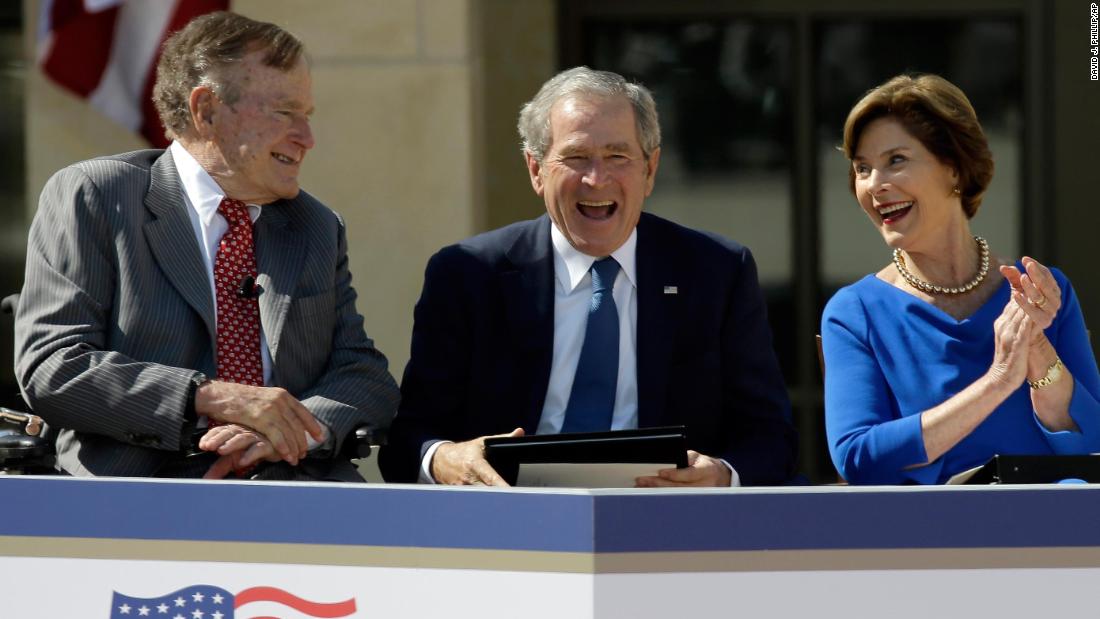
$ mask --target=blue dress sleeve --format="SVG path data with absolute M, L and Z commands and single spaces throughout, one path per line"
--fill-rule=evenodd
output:
M 1035 418 L 1052 450 L 1059 454 L 1080 454 L 1100 452 L 1100 377 L 1079 302 L 1069 280 L 1058 269 L 1051 269 L 1062 290 L 1062 306 L 1055 321 L 1045 332 L 1074 381 L 1073 392 L 1069 406 L 1069 413 L 1078 426 L 1079 432 L 1070 431 L 1050 432 Z
M 825 414 L 827 435 L 831 457 L 838 471 L 849 483 L 864 484 L 936 483 L 943 460 L 922 466 L 927 461 L 919 415 L 900 416 L 869 336 L 868 315 L 855 290 L 845 289 L 837 293 L 827 305 L 822 318 L 822 337 L 825 366 Z

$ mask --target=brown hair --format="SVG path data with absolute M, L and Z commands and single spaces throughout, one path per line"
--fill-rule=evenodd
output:
M 868 91 L 850 112 L 844 126 L 843 152 L 851 161 L 863 131 L 871 121 L 885 117 L 894 118 L 940 161 L 953 167 L 959 175 L 958 186 L 963 209 L 969 219 L 975 215 L 993 176 L 994 163 L 985 135 L 969 100 L 959 88 L 942 77 L 932 74 L 902 74 Z M 855 193 L 855 170 L 849 167 L 849 188 Z
M 196 86 L 205 85 L 212 87 L 219 97 L 229 105 L 239 100 L 240 91 L 232 81 L 223 81 L 224 70 L 241 61 L 245 55 L 256 50 L 264 50 L 263 64 L 286 71 L 294 67 L 304 53 L 303 43 L 292 34 L 274 24 L 257 21 L 232 12 L 219 11 L 198 16 L 165 41 L 157 67 L 153 96 L 153 101 L 167 136 L 173 138 L 186 134 L 192 125 L 189 104 L 190 93 Z

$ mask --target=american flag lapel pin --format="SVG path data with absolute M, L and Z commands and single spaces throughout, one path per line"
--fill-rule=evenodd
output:
M 678 286 L 673 286 L 665 285 L 662 292 L 666 295 L 674 295 L 678 294 Z

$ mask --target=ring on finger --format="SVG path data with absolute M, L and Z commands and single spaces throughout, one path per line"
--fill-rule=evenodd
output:
M 1029 299 L 1029 303 L 1034 307 L 1041 309 L 1047 302 L 1047 298 L 1044 296 L 1040 296 L 1040 298 L 1036 300 Z

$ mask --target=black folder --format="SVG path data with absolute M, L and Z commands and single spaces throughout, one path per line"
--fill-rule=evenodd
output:
M 587 433 L 574 433 L 487 438 L 485 442 L 485 458 L 509 484 L 516 484 L 520 464 L 571 463 L 575 464 L 594 463 L 626 464 L 631 463 L 662 464 L 683 468 L 687 466 L 686 428 L 681 426 Z
M 1056 483 L 1065 479 L 1079 479 L 1089 483 L 1100 483 L 1100 455 L 995 455 L 986 464 L 974 471 L 972 475 L 960 483 L 969 484 L 1019 484 Z

